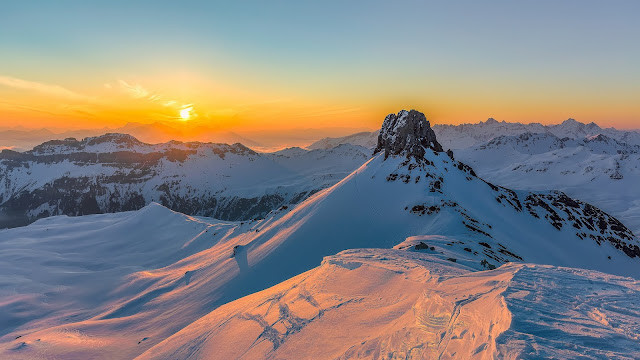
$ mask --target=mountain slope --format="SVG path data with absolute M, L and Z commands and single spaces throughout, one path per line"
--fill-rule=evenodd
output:
M 281 208 L 270 213 L 265 219 L 248 223 L 219 225 L 207 238 L 210 246 L 162 268 L 146 269 L 123 276 L 118 287 L 109 293 L 110 301 L 97 305 L 89 312 L 78 310 L 76 317 L 65 317 L 46 326 L 27 323 L 3 337 L 2 352 L 12 358 L 29 357 L 38 352 L 79 357 L 131 358 L 142 353 L 213 310 L 222 309 L 213 318 L 233 320 L 231 311 L 253 308 L 262 295 L 257 294 L 248 301 L 225 308 L 221 306 L 311 270 L 327 257 L 348 249 L 364 248 L 397 249 L 373 253 L 370 258 L 381 263 L 382 274 L 393 275 L 385 269 L 385 257 L 394 257 L 393 264 L 430 261 L 455 263 L 458 269 L 449 271 L 454 275 L 473 270 L 493 269 L 509 262 L 528 262 L 593 269 L 610 273 L 638 277 L 640 248 L 634 235 L 617 220 L 592 206 L 569 198 L 558 192 L 531 193 L 498 187 L 478 178 L 473 170 L 444 152 L 423 114 L 413 111 L 403 111 L 386 117 L 374 157 L 337 184 L 312 196 L 293 208 Z M 469 297 L 486 291 L 500 293 L 500 273 L 511 267 L 489 273 L 486 286 L 469 283 Z M 409 309 L 423 289 L 412 284 L 405 303 L 399 303 L 397 317 L 410 313 Z M 506 313 L 501 313 L 495 335 L 506 330 Z M 29 245 L 36 248 L 50 237 L 41 234 Z M 0 233 L 6 239 L 12 239 L 20 229 L 10 229 Z M 379 279 L 371 283 L 371 296 L 381 289 Z M 385 349 L 383 342 L 371 342 L 372 351 Z M 201 351 L 187 342 L 179 351 Z M 264 340 L 256 351 L 263 351 L 274 342 Z M 159 353 L 175 352 L 177 341 Z M 383 338 L 398 329 L 392 326 L 382 333 Z M 481 354 L 484 344 L 479 342 L 473 353 Z M 447 293 L 452 292 L 447 302 L 459 295 L 439 286 Z M 276 343 L 281 336 L 269 330 Z M 349 269 L 355 266 L 349 259 L 344 265 Z M 208 335 L 201 333 L 196 341 L 203 341 Z M 485 341 L 490 352 L 498 348 Z M 367 311 L 369 304 L 363 304 L 359 311 Z M 323 308 L 333 302 L 322 299 Z M 298 312 L 295 319 L 306 321 Z M 343 283 L 348 288 L 354 279 Z M 441 306 L 427 302 L 424 306 Z M 21 294 L 11 298 L 19 301 Z M 191 341 L 192 331 L 185 340 Z M 399 298 L 387 298 L 392 303 Z M 407 258 L 397 260 L 396 255 Z
M 473 166 L 480 176 L 490 181 L 495 181 L 509 187 L 534 190 L 549 189 L 559 189 L 574 197 L 578 197 L 598 206 L 621 220 L 636 233 L 640 231 L 640 189 L 636 184 L 640 182 L 640 146 L 632 146 L 607 137 L 603 135 L 579 140 L 567 138 L 561 139 L 553 135 L 545 134 L 522 134 L 524 135 L 498 137 L 486 143 L 471 148 L 455 151 L 455 157 Z
M 124 291 L 113 292 L 132 272 L 149 281 L 154 277 L 145 276 L 146 271 L 161 268 L 209 248 L 218 239 L 222 238 L 234 225 L 208 219 L 198 219 L 171 211 L 157 204 L 152 204 L 138 211 L 114 214 L 74 217 L 58 216 L 40 220 L 26 227 L 0 231 L 0 299 L 0 337 L 7 339 L 6 334 L 20 328 L 22 333 L 94 317 L 111 304 L 136 295 L 142 288 L 133 286 Z M 10 335 L 10 340 L 20 335 Z

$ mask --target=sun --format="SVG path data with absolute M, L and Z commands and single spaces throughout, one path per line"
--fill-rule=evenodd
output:
M 180 110 L 180 118 L 184 121 L 189 120 L 191 117 L 191 112 L 193 108 L 194 107 L 188 107 Z

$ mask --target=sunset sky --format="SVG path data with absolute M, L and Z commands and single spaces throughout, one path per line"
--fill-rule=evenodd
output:
M 31 127 L 81 128 L 118 127 L 128 122 L 196 124 L 231 130 L 340 127 L 371 129 L 378 128 L 385 114 L 407 107 L 422 110 L 433 123 L 477 122 L 490 117 L 509 121 L 557 123 L 567 118 L 624 128 L 640 128 L 640 1 L 446 1 L 125 1 L 5 1 L 0 10 L 0 127 L 22 126 Z

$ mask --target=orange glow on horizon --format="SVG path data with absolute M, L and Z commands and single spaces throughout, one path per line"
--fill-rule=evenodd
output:
M 432 124 L 449 124 L 476 123 L 491 117 L 509 122 L 556 124 L 570 117 L 585 123 L 594 122 L 603 127 L 613 126 L 625 129 L 639 128 L 640 110 L 627 99 L 605 98 L 587 103 L 578 94 L 560 99 L 554 94 L 515 98 L 512 94 L 486 94 L 469 90 L 451 89 L 439 93 L 418 88 L 412 91 L 421 96 L 391 96 L 383 91 L 379 93 L 357 93 L 349 97 L 336 97 L 319 88 L 304 95 L 292 95 L 291 90 L 259 87 L 250 92 L 242 85 L 232 86 L 221 83 L 210 83 L 195 75 L 183 75 L 163 79 L 151 77 L 134 80 L 114 80 L 92 88 L 72 88 L 43 82 L 0 76 L 0 128 L 19 126 L 30 128 L 47 128 L 61 130 L 115 128 L 131 123 L 172 123 L 195 128 L 204 127 L 220 131 L 245 131 L 342 128 L 344 133 L 377 129 L 386 115 L 404 109 L 416 109 L 425 113 Z

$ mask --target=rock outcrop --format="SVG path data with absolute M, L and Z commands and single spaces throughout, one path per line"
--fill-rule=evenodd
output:
M 404 156 L 418 160 L 424 159 L 425 151 L 428 149 L 438 152 L 443 152 L 443 148 L 437 141 L 436 136 L 424 114 L 415 110 L 402 110 L 397 114 L 391 114 L 387 115 L 384 121 L 378 137 L 378 143 L 374 151 L 374 155 L 384 150 L 385 159 L 390 156 Z

